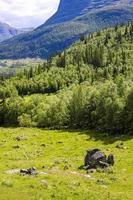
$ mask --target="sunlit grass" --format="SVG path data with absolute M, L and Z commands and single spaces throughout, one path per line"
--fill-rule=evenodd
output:
M 43 200 L 47 199 L 68 200 L 73 200 L 77 199 L 82 200 L 132 200 L 133 192 L 132 190 L 133 186 L 133 170 L 132 166 L 133 160 L 133 139 L 126 137 L 110 137 L 106 134 L 100 135 L 96 133 L 82 131 L 53 131 L 37 129 L 13 128 L 6 129 L 1 127 L 0 132 L 0 200 Z M 84 177 L 78 175 L 78 173 L 86 174 L 86 171 L 79 170 L 78 167 L 83 164 L 84 157 L 88 148 L 92 148 L 97 147 L 103 150 L 106 154 L 113 153 L 115 157 L 115 166 L 108 172 L 98 172 L 91 174 L 92 179 Z M 40 171 L 47 172 L 47 175 L 27 176 L 23 176 L 15 174 L 7 174 L 6 171 L 13 169 L 28 168 L 34 166 Z M 116 148 L 116 145 L 123 141 L 125 149 L 120 149 Z M 19 141 L 15 140 L 17 136 L 24 136 L 25 140 Z M 71 172 L 78 172 L 76 174 L 72 174 Z M 64 170 L 67 165 L 68 170 Z

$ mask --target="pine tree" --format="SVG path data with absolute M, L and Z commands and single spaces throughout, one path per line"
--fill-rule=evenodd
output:
M 34 72 L 33 67 L 30 67 L 28 74 L 28 78 L 32 78 L 34 76 Z
M 126 38 L 128 34 L 128 26 L 126 26 L 125 29 L 125 33 L 124 34 Z
M 120 30 L 117 34 L 116 39 L 117 37 L 117 42 L 122 43 L 122 34 Z
M 93 51 L 92 46 L 87 45 L 85 51 L 85 55 L 87 64 L 92 64 L 93 62 Z
M 85 41 L 85 35 L 83 34 L 80 35 L 80 40 L 81 42 Z
M 122 50 L 122 62 L 124 66 L 126 63 L 127 56 L 125 52 L 125 51 Z

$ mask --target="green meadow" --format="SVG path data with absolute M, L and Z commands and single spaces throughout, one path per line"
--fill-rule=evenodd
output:
M 108 135 L 90 131 L 70 131 L 46 130 L 34 128 L 0 128 L 0 200 L 52 200 L 50 199 L 62 200 L 132 200 L 133 196 L 133 165 L 132 167 L 133 159 L 133 141 L 132 137 L 127 136 L 108 136 Z M 113 153 L 115 157 L 115 166 L 106 171 L 98 170 L 92 174 L 78 168 L 84 163 L 84 158 L 86 154 L 86 149 L 97 147 L 104 151 L 106 154 Z M 11 173 L 11 170 L 34 167 L 33 166 L 37 168 L 38 172 L 44 172 L 34 176 L 24 176 L 19 174 Z M 123 148 L 115 148 L 119 143 L 123 143 Z M 21 141 L 17 139 L 21 137 Z

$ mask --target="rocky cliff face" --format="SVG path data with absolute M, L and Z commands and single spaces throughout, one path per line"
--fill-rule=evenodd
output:
M 96 11 L 98 9 L 106 8 L 110 6 L 117 6 L 121 3 L 120 2 L 122 3 L 123 0 L 61 0 L 59 6 L 59 7 L 57 11 L 45 24 L 45 25 L 49 25 L 53 24 L 60 23 L 70 20 L 74 19 L 74 18 L 82 15 L 88 12 Z
M 61 0 L 59 6 L 58 11 L 47 21 L 45 25 L 48 25 L 58 23 L 64 22 L 72 19 L 80 15 L 88 5 L 88 1 L 90 0 Z

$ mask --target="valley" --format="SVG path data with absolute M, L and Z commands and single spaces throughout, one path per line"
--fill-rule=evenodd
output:
M 9 78 L 15 76 L 23 70 L 25 69 L 29 69 L 30 67 L 34 67 L 33 68 L 38 66 L 39 64 L 43 64 L 44 61 L 40 59 L 23 59 L 19 60 L 0 60 L 0 78 L 4 78 L 2 77 Z
M 132 200 L 133 194 L 133 170 L 132 166 L 133 160 L 133 45 L 133 0 L 81 0 L 61 0 L 57 12 L 43 24 L 35 29 L 16 35 L 18 33 L 16 29 L 2 23 L 2 29 L 0 24 L 0 200 L 76 200 Z M 21 15 L 25 26 L 37 8 L 42 13 L 42 9 L 47 16 L 47 3 L 45 8 L 38 2 L 34 1 L 33 8 L 25 11 L 27 13 L 25 21 L 22 11 L 17 16 Z M 14 9 L 21 7 L 20 2 L 11 2 Z M 9 2 L 7 1 L 2 4 L 4 9 L 5 4 L 9 6 Z M 35 20 L 39 21 L 41 15 Z

